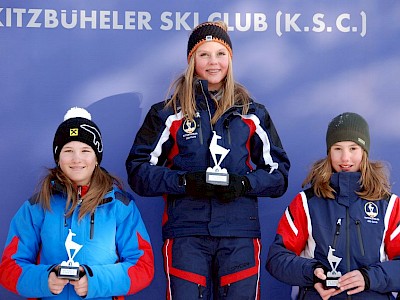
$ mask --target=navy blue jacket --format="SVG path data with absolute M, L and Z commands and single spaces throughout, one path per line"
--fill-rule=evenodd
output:
M 163 221 L 163 238 L 170 238 L 194 235 L 201 235 L 247 237 L 261 237 L 258 213 L 258 196 L 277 197 L 283 195 L 287 188 L 288 173 L 290 164 L 270 116 L 263 105 L 251 102 L 247 115 L 242 115 L 242 106 L 234 106 L 223 114 L 213 127 L 210 123 L 210 116 L 216 108 L 208 92 L 196 94 L 197 114 L 195 119 L 189 122 L 179 111 L 176 115 L 171 107 L 165 107 L 164 101 L 153 105 L 147 115 L 142 126 L 138 132 L 126 163 L 129 183 L 134 192 L 143 196 L 155 196 L 166 195 L 166 206 Z M 246 175 L 252 188 L 246 195 L 226 204 L 220 202 L 215 198 L 194 199 L 185 194 L 185 188 L 179 181 L 179 176 L 187 172 L 204 171 L 214 165 L 209 149 L 209 145 L 212 137 L 212 130 L 222 137 L 217 144 L 231 150 L 220 166 L 226 168 L 229 174 Z M 207 92 L 207 82 L 201 81 L 203 88 Z
M 319 295 L 313 288 L 313 272 L 316 265 L 321 263 L 329 272 L 331 268 L 327 258 L 330 246 L 335 250 L 334 255 L 342 259 L 336 269 L 343 275 L 351 270 L 364 269 L 370 281 L 370 286 L 369 290 L 349 296 L 344 292 L 330 299 L 392 299 L 391 291 L 400 291 L 400 200 L 394 193 L 390 198 L 376 201 L 370 201 L 360 198 L 356 193 L 360 188 L 359 180 L 361 175 L 357 172 L 342 172 L 333 174 L 331 178 L 331 185 L 336 191 L 336 199 L 325 199 L 315 196 L 311 189 L 299 193 L 287 208 L 279 223 L 276 238 L 270 248 L 266 266 L 268 271 L 279 280 L 294 286 L 301 286 L 299 299 L 321 299 Z

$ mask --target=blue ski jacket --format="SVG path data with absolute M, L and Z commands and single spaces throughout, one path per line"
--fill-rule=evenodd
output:
M 138 209 L 131 195 L 115 186 L 104 198 L 103 203 L 98 206 L 92 215 L 88 214 L 78 222 L 79 205 L 70 218 L 65 218 L 66 195 L 61 189 L 55 190 L 51 200 L 51 211 L 44 210 L 42 205 L 30 200 L 25 202 L 12 219 L 0 267 L 0 284 L 12 292 L 25 297 L 45 300 L 50 299 L 73 300 L 82 298 L 77 295 L 72 285 L 67 284 L 59 295 L 55 295 L 50 292 L 48 285 L 48 278 L 49 274 L 55 266 L 68 259 L 65 243 L 70 229 L 75 235 L 72 240 L 82 246 L 73 260 L 84 267 L 88 281 L 88 292 L 85 299 L 96 299 L 107 300 L 124 299 L 123 295 L 133 294 L 149 285 L 154 275 L 154 264 L 152 248 L 148 234 Z

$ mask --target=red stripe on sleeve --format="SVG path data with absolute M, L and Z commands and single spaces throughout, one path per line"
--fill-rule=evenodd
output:
M 144 251 L 144 253 L 139 259 L 135 265 L 129 268 L 128 273 L 131 281 L 131 285 L 130 289 L 128 293 L 131 294 L 136 293 L 141 290 L 148 286 L 151 282 L 154 276 L 154 258 L 152 249 L 150 243 L 141 237 L 140 233 L 137 233 L 139 249 Z
M 287 216 L 286 213 L 282 216 L 278 226 L 277 233 L 282 236 L 284 245 L 287 249 L 292 251 L 299 255 L 304 249 L 309 235 L 307 217 L 303 206 L 302 197 L 299 193 L 295 198 L 290 204 L 288 208 L 290 212 L 290 216 Z M 293 231 L 297 228 L 297 232 Z
M 391 239 L 391 236 L 395 230 L 398 230 L 398 227 L 400 223 L 400 198 L 398 197 L 397 197 L 393 206 L 390 217 L 388 225 L 388 229 L 385 238 L 385 251 L 387 254 L 389 259 L 391 260 L 400 255 L 400 234 L 398 234 Z
M 14 293 L 18 294 L 17 290 L 17 286 L 18 280 L 22 273 L 22 269 L 16 262 L 12 257 L 18 250 L 18 246 L 19 240 L 17 237 L 13 237 L 13 238 L 7 247 L 5 248 L 0 266 L 0 281 L 3 286 L 7 289 Z

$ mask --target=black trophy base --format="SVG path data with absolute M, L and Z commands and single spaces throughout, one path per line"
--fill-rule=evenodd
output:
M 79 267 L 73 266 L 59 266 L 57 274 L 57 277 L 60 278 L 71 280 L 79 280 Z
M 225 186 L 229 185 L 229 175 L 228 173 L 212 172 L 207 171 L 206 174 L 206 182 L 215 185 L 221 185 Z

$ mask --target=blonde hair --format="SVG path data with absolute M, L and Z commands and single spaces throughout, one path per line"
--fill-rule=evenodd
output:
M 166 107 L 172 107 L 175 113 L 178 113 L 178 108 L 180 107 L 182 114 L 189 119 L 194 119 L 196 111 L 195 90 L 196 89 L 195 85 L 198 79 L 195 73 L 195 59 L 193 54 L 189 60 L 188 64 L 184 73 L 177 78 L 170 86 L 168 90 L 168 95 L 173 90 L 172 97 L 166 100 Z M 246 114 L 248 110 L 248 106 L 251 100 L 249 92 L 241 85 L 234 81 L 232 61 L 232 57 L 230 55 L 227 73 L 222 86 L 222 97 L 219 101 L 214 100 L 216 104 L 217 109 L 210 123 L 214 124 L 218 119 L 226 110 L 235 105 L 239 105 L 243 106 L 242 113 Z M 225 23 L 221 21 L 214 22 L 215 23 L 227 30 L 227 27 Z
M 361 198 L 372 201 L 388 198 L 391 194 L 391 186 L 389 180 L 389 173 L 387 165 L 381 161 L 370 161 L 367 154 L 364 149 L 360 169 L 361 176 L 360 181 L 360 191 L 356 192 Z M 302 184 L 303 189 L 310 184 L 315 194 L 319 197 L 335 199 L 335 190 L 330 185 L 330 180 L 333 170 L 330 158 L 330 149 L 326 158 L 318 160 L 312 165 L 311 169 Z
M 76 186 L 63 172 L 58 166 L 57 168 L 48 169 L 48 173 L 42 180 L 39 185 L 39 192 L 34 196 L 34 200 L 36 203 L 40 203 L 45 210 L 51 211 L 51 199 L 56 189 L 54 184 L 60 184 L 64 188 L 67 199 L 66 204 L 66 217 L 70 217 L 78 204 L 78 191 Z M 105 195 L 107 193 L 111 190 L 114 183 L 122 189 L 122 184 L 120 180 L 103 169 L 98 166 L 93 171 L 89 189 L 82 199 L 78 217 L 80 221 L 86 214 L 92 214 L 98 205 L 102 203 Z

